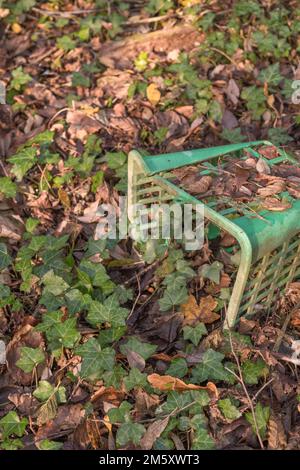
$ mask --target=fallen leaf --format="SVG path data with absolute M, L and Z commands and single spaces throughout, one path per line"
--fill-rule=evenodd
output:
M 284 191 L 285 191 L 286 185 L 284 181 L 277 181 L 271 184 L 270 184 L 263 188 L 259 188 L 257 192 L 257 194 L 263 197 L 267 197 L 275 195 Z
M 151 83 L 147 88 L 146 92 L 148 101 L 154 106 L 159 103 L 161 95 L 161 94 L 156 84 L 155 83 Z
M 268 210 L 271 211 L 275 211 L 279 212 L 284 211 L 292 207 L 292 205 L 289 201 L 285 200 L 278 200 L 277 198 L 273 197 L 269 197 L 264 200 L 262 204 L 263 208 Z
M 256 164 L 256 171 L 257 169 L 258 173 L 265 174 L 270 174 L 271 171 L 269 166 L 267 162 L 262 158 L 259 158 L 259 159 Z
M 238 86 L 234 79 L 230 79 L 228 83 L 228 85 L 226 89 L 226 93 L 228 97 L 234 105 L 237 105 L 239 100 L 238 100 L 240 93 L 239 87 Z
M 190 295 L 186 303 L 181 305 L 181 311 L 184 316 L 184 325 L 194 325 L 199 322 L 202 322 L 208 324 L 212 323 L 219 319 L 220 315 L 213 311 L 216 307 L 218 303 L 211 295 L 204 297 L 200 298 L 200 304 L 198 305 L 196 300 L 194 296 Z
M 147 379 L 152 387 L 162 391 L 179 391 L 179 392 L 187 390 L 206 390 L 211 392 L 217 396 L 218 392 L 216 386 L 212 382 L 208 382 L 206 386 L 201 386 L 194 384 L 187 384 L 182 380 L 178 378 L 168 375 L 161 376 L 161 375 L 154 373 L 148 376 Z
M 167 426 L 169 421 L 169 415 L 165 418 L 151 423 L 146 432 L 141 440 L 140 445 L 143 450 L 148 450 L 152 449 L 152 447 L 157 438 L 160 437 L 160 436 Z

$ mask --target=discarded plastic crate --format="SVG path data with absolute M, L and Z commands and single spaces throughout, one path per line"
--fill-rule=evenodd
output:
M 300 200 L 294 200 L 291 208 L 281 212 L 276 212 L 264 210 L 254 217 L 249 214 L 240 216 L 236 208 L 230 206 L 219 212 L 215 210 L 216 200 L 204 205 L 204 219 L 225 231 L 234 237 L 239 245 L 240 251 L 240 259 L 226 313 L 226 319 L 224 327 L 233 327 L 239 317 L 243 315 L 252 315 L 256 310 L 258 305 L 262 306 L 269 311 L 278 297 L 276 294 L 285 290 L 286 286 L 300 274 Z M 129 153 L 128 166 L 128 216 L 130 221 L 134 221 L 134 211 L 137 204 L 147 205 L 177 202 L 198 205 L 199 200 L 174 184 L 170 180 L 170 171 L 184 166 L 218 160 L 218 165 L 224 156 L 239 156 L 244 149 L 257 159 L 262 157 L 256 150 L 262 146 L 269 146 L 276 147 L 269 141 L 255 141 L 247 143 L 236 144 L 154 156 L 142 156 L 138 151 L 134 150 Z M 284 150 L 277 148 L 278 157 L 266 161 L 271 166 L 287 161 L 297 164 L 295 159 L 287 154 Z M 209 175 L 209 168 L 201 173 Z

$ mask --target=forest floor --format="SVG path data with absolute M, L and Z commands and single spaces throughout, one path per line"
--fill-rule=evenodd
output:
M 0 82 L 6 89 L 6 104 L 0 104 L 0 356 L 0 448 L 5 449 L 287 449 L 300 449 L 300 432 L 297 341 L 300 333 L 300 282 L 291 283 L 286 296 L 277 296 L 275 305 L 269 313 L 261 309 L 250 319 L 242 318 L 232 333 L 221 332 L 231 285 L 228 252 L 224 234 L 215 234 L 212 247 L 207 237 L 202 250 L 187 253 L 181 243 L 95 239 L 96 224 L 104 220 L 96 211 L 101 203 L 117 209 L 119 196 L 127 193 L 127 154 L 133 147 L 149 155 L 262 139 L 269 140 L 299 157 L 300 117 L 296 86 L 300 76 L 300 9 L 297 1 L 261 0 L 176 0 L 72 1 L 0 0 Z

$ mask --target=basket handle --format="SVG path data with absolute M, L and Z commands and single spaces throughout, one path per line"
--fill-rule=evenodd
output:
M 143 157 L 143 160 L 151 174 L 166 171 L 184 166 L 209 160 L 229 153 L 251 147 L 255 145 L 273 145 L 271 142 L 263 140 L 259 141 L 255 141 L 244 143 L 232 144 L 221 146 L 200 149 L 184 151 L 154 156 L 147 156 Z

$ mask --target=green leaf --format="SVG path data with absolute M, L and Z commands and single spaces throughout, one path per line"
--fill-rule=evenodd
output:
M 194 450 L 210 450 L 215 448 L 215 443 L 214 441 L 208 433 L 206 429 L 200 428 L 196 430 L 196 432 L 193 439 L 191 449 Z
M 202 337 L 202 336 L 207 334 L 207 330 L 204 324 L 205 323 L 199 323 L 197 326 L 193 327 L 189 326 L 185 326 L 183 329 L 183 335 L 185 340 L 190 340 L 197 347 L 199 343 Z
M 259 358 L 256 362 L 253 361 L 248 359 L 241 366 L 243 378 L 246 384 L 253 385 L 254 385 L 258 384 L 260 378 L 265 378 L 267 377 L 269 372 L 268 368 L 266 364 L 263 360 Z
M 203 355 L 201 362 L 194 367 L 192 373 L 192 378 L 194 382 L 198 383 L 208 380 L 223 381 L 227 382 L 232 383 L 234 382 L 233 375 L 224 368 L 222 361 L 224 359 L 224 355 L 218 352 L 211 349 L 208 349 Z
M 90 338 L 88 341 L 76 348 L 76 353 L 83 358 L 80 374 L 83 378 L 87 378 L 91 380 L 99 379 L 102 375 L 104 371 L 110 371 L 113 369 L 115 360 L 115 353 L 113 349 L 109 347 L 102 349 L 99 342 L 94 338 Z
M 25 225 L 26 231 L 30 233 L 30 234 L 34 234 L 33 233 L 38 225 L 40 224 L 40 221 L 37 219 L 36 219 L 29 217 L 26 221 Z
M 121 425 L 118 430 L 116 436 L 116 442 L 118 447 L 124 446 L 125 445 L 130 442 L 131 442 L 135 445 L 139 445 L 141 439 L 146 430 L 144 426 L 138 423 L 129 422 Z
M 186 360 L 182 358 L 177 358 L 172 360 L 170 365 L 166 372 L 167 375 L 170 375 L 174 377 L 182 378 L 187 374 L 188 370 L 188 368 Z
M 19 359 L 16 363 L 17 366 L 22 369 L 25 373 L 29 373 L 39 364 L 43 362 L 45 358 L 44 354 L 42 350 L 38 348 L 34 348 L 26 347 L 25 346 L 21 348 L 21 354 Z
M 126 163 L 127 157 L 125 153 L 123 152 L 108 152 L 107 151 L 106 156 L 107 163 L 109 167 L 110 168 L 114 170 L 121 167 L 122 166 Z
M 123 423 L 130 420 L 130 410 L 132 409 L 132 405 L 128 402 L 127 401 L 123 401 L 118 408 L 113 408 L 109 409 L 107 414 L 108 414 L 110 422 L 113 424 L 118 423 Z
M 268 129 L 268 137 L 273 144 L 276 145 L 284 145 L 295 140 L 288 133 L 286 129 L 282 128 L 272 128 Z
M 245 141 L 247 137 L 242 134 L 241 129 L 239 126 L 238 128 L 232 129 L 223 129 L 222 134 L 221 132 L 221 137 L 225 140 L 231 143 L 239 143 Z
M 8 439 L 0 443 L 0 448 L 4 450 L 15 450 L 22 449 L 24 446 L 23 442 L 19 439 L 15 439 L 11 440 L 12 439 Z
M 128 309 L 124 308 L 120 306 L 116 296 L 113 294 L 106 299 L 103 303 L 96 301 L 92 301 L 90 305 L 88 314 L 87 316 L 87 320 L 92 326 L 99 327 L 104 323 L 109 323 L 112 327 L 125 326 L 125 320 L 129 312 Z
M 106 387 L 110 387 L 111 386 L 115 388 L 120 388 L 123 379 L 127 374 L 125 370 L 122 366 L 118 365 L 116 365 L 111 371 L 107 371 L 103 373 L 103 377 L 104 383 Z
M 260 71 L 258 78 L 262 83 L 266 83 L 272 88 L 280 83 L 283 78 L 280 72 L 280 70 L 279 63 L 275 63 Z
M 76 328 L 76 318 L 72 318 L 65 320 L 63 323 L 62 320 L 63 313 L 60 311 L 56 311 L 52 312 L 46 313 L 42 316 L 42 322 L 36 326 L 36 330 L 47 333 L 46 335 L 50 349 L 52 350 L 60 349 L 61 347 L 72 348 L 75 344 L 80 338 L 80 335 Z
M 80 87 L 89 88 L 91 84 L 90 78 L 79 72 L 73 72 L 72 77 L 72 86 L 75 87 Z
M 217 261 L 215 261 L 211 264 L 205 264 L 200 267 L 199 271 L 199 275 L 214 282 L 215 283 L 219 285 L 221 272 L 223 268 L 223 264 Z
M 8 177 L 0 177 L 0 193 L 9 198 L 13 198 L 16 196 L 17 190 L 17 185 Z
M 74 49 L 76 46 L 76 41 L 75 41 L 68 35 L 64 35 L 56 40 L 56 43 L 59 48 L 66 52 L 67 52 Z
M 175 285 L 170 285 L 164 292 L 163 298 L 159 299 L 160 310 L 163 311 L 167 311 L 173 309 L 176 305 L 180 305 L 186 301 L 188 296 L 188 294 L 186 286 L 181 286 L 178 290 Z
M 13 166 L 11 170 L 16 177 L 17 181 L 21 181 L 23 177 L 27 172 L 29 170 L 33 167 L 37 160 L 36 155 L 37 151 L 35 147 L 28 148 L 22 148 L 14 155 L 7 159 Z
M 265 438 L 267 426 L 269 420 L 270 414 L 270 407 L 268 406 L 264 407 L 260 402 L 256 405 L 255 409 L 255 413 L 256 421 L 260 436 L 263 440 Z M 246 412 L 245 416 L 247 420 L 251 425 L 254 433 L 256 434 L 256 428 L 254 422 L 253 416 L 251 412 Z
M 64 292 L 69 288 L 69 286 L 64 280 L 64 279 L 59 276 L 55 275 L 53 270 L 49 270 L 42 278 L 42 281 L 45 286 L 43 292 L 43 294 L 47 294 L 49 293 L 58 296 Z
M 40 441 L 36 444 L 40 451 L 41 450 L 48 451 L 59 450 L 63 447 L 63 443 L 55 441 L 49 440 L 50 439 L 45 439 L 41 441 Z
M 222 412 L 222 413 L 226 419 L 230 420 L 234 420 L 238 419 L 241 415 L 241 414 L 237 407 L 233 404 L 229 398 L 227 398 L 218 401 L 218 406 Z
M 84 259 L 80 264 L 80 271 L 88 275 L 90 279 L 93 286 L 101 288 L 105 295 L 109 294 L 109 293 L 113 292 L 115 285 L 110 279 L 110 278 L 106 272 L 105 268 L 102 264 L 98 263 L 94 263 L 86 259 Z
M 144 51 L 141 51 L 138 56 L 135 60 L 134 63 L 135 67 L 138 72 L 142 72 L 146 70 L 149 62 L 148 61 L 148 53 Z
M 33 393 L 33 396 L 37 398 L 40 401 L 47 401 L 54 392 L 54 386 L 49 383 L 49 382 L 45 380 L 41 380 L 39 383 L 38 387 L 36 389 Z
M 154 354 L 157 348 L 157 346 L 152 344 L 139 341 L 136 337 L 130 337 L 130 339 L 124 344 L 120 345 L 120 350 L 122 354 L 126 355 L 128 351 L 133 351 L 140 355 L 145 361 Z
M 20 66 L 18 67 L 12 71 L 12 77 L 13 77 L 10 83 L 10 88 L 19 91 L 23 88 L 22 87 L 32 80 L 32 77 L 28 74 L 24 72 L 23 73 L 23 68 Z
M 0 421 L 0 428 L 2 432 L 2 436 L 4 439 L 12 435 L 17 435 L 15 436 L 21 437 L 24 435 L 25 429 L 28 424 L 28 419 L 24 417 L 21 420 L 15 411 L 11 411 L 3 417 Z
M 2 243 L 0 243 L 0 270 L 1 270 L 7 267 L 11 264 L 12 260 L 8 252 L 6 244 Z
M 82 311 L 85 307 L 86 305 L 86 301 L 84 296 L 80 290 L 76 289 L 70 289 L 65 295 L 65 297 L 68 309 L 69 314 L 72 315 Z
M 136 368 L 132 368 L 129 373 L 129 374 L 124 380 L 124 382 L 127 392 L 130 392 L 132 389 L 136 387 L 143 388 L 148 385 L 147 379 L 147 375 L 142 373 Z

